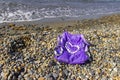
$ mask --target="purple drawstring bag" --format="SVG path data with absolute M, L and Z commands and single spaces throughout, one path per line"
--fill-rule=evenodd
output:
M 62 62 L 70 64 L 82 64 L 86 62 L 90 58 L 87 53 L 89 45 L 90 45 L 85 39 L 83 35 L 81 34 L 71 34 L 67 32 L 62 33 L 64 34 L 58 36 L 58 43 L 56 47 L 55 48 L 55 53 L 54 51 L 55 55 L 55 58 L 60 62 Z

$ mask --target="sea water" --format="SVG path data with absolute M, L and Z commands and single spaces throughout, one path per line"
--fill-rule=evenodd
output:
M 49 20 L 54 18 L 58 18 L 63 20 L 68 19 L 77 19 L 92 18 L 96 17 L 101 16 L 112 14 L 119 14 L 120 12 L 120 0 L 0 0 L 0 23 L 7 22 L 12 22 L 29 21 L 33 21 L 38 20 L 49 19 Z

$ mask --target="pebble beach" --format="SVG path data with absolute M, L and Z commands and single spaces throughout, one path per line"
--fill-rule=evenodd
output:
M 39 23 L 39 22 L 35 24 L 30 22 L 26 23 L 4 23 L 0 25 L 0 80 L 120 80 L 120 15 L 110 15 L 112 16 L 107 16 L 96 19 L 88 19 L 84 20 L 55 22 Z M 88 63 L 81 65 L 72 65 L 63 63 L 59 63 L 54 57 L 54 49 L 57 44 L 57 36 L 63 33 L 65 31 L 67 31 L 74 34 L 83 34 L 86 39 L 91 45 L 89 48 L 89 53 L 91 56 L 91 61 Z

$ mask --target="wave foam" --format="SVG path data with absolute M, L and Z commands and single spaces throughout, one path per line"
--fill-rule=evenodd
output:
M 97 4 L 93 3 L 85 4 L 84 3 L 80 5 L 78 5 L 76 9 L 75 5 L 69 4 L 70 5 L 61 6 L 63 5 L 55 6 L 57 5 L 52 6 L 54 5 L 49 5 L 37 7 L 30 6 L 22 4 L 15 3 L 11 3 L 11 2 L 9 3 L 0 3 L 0 20 L 1 24 L 3 22 L 15 22 L 28 21 L 32 21 L 39 20 L 47 18 L 51 18 L 64 17 L 62 18 L 69 17 L 80 17 L 87 16 L 96 15 L 107 14 L 111 14 L 119 12 L 120 14 L 120 11 L 119 4 L 112 4 L 114 3 L 110 4 L 103 4 L 99 3 Z

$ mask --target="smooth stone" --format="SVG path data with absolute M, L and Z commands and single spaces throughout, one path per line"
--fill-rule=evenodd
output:
M 45 78 L 44 77 L 40 77 L 40 78 L 37 79 L 39 80 L 45 80 Z
M 56 73 L 54 73 L 52 74 L 55 79 L 57 79 L 59 75 Z

